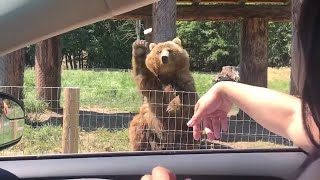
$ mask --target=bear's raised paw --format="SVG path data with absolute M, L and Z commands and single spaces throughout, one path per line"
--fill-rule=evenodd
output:
M 137 56 L 137 57 L 146 55 L 148 48 L 148 42 L 144 40 L 137 40 L 133 43 L 132 48 L 132 54 L 133 56 Z

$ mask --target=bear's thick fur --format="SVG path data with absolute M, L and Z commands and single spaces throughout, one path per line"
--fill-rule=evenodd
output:
M 148 43 L 143 40 L 138 40 L 133 43 L 132 54 L 132 75 L 135 83 L 145 99 L 138 114 L 131 121 L 129 127 L 129 136 L 131 149 L 135 151 L 149 150 L 182 149 L 195 149 L 200 147 L 199 141 L 194 141 L 192 129 L 185 124 L 190 120 L 194 112 L 194 106 L 199 97 L 196 91 L 194 80 L 189 69 L 189 55 L 186 50 L 182 47 L 180 38 L 176 38 L 172 41 L 162 42 L 157 44 L 151 43 L 148 50 Z

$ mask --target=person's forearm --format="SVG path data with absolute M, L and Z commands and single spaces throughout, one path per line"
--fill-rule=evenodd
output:
M 293 96 L 262 87 L 258 87 L 244 84 L 240 83 L 230 82 L 220 82 L 221 84 L 217 84 L 220 91 L 225 98 L 229 100 L 241 109 L 251 117 L 265 128 L 279 135 L 294 141 L 298 146 L 305 146 L 302 148 L 309 150 L 310 146 L 310 142 L 304 132 L 302 124 L 301 107 L 301 100 Z

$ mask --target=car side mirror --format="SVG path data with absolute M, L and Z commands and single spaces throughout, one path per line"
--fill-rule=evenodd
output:
M 25 122 L 25 117 L 26 117 L 23 103 L 12 96 L 8 94 L 1 92 L 0 93 L 0 151 L 16 144 L 21 140 L 23 133 Z

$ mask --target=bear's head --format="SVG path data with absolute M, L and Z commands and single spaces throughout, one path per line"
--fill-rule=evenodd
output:
M 151 43 L 149 46 L 150 52 L 147 56 L 146 61 L 146 65 L 148 69 L 152 72 L 157 75 L 171 75 L 175 73 L 178 73 L 185 70 L 189 70 L 189 55 L 186 50 L 182 47 L 180 38 L 176 38 L 171 41 L 162 42 L 155 44 L 157 43 Z

